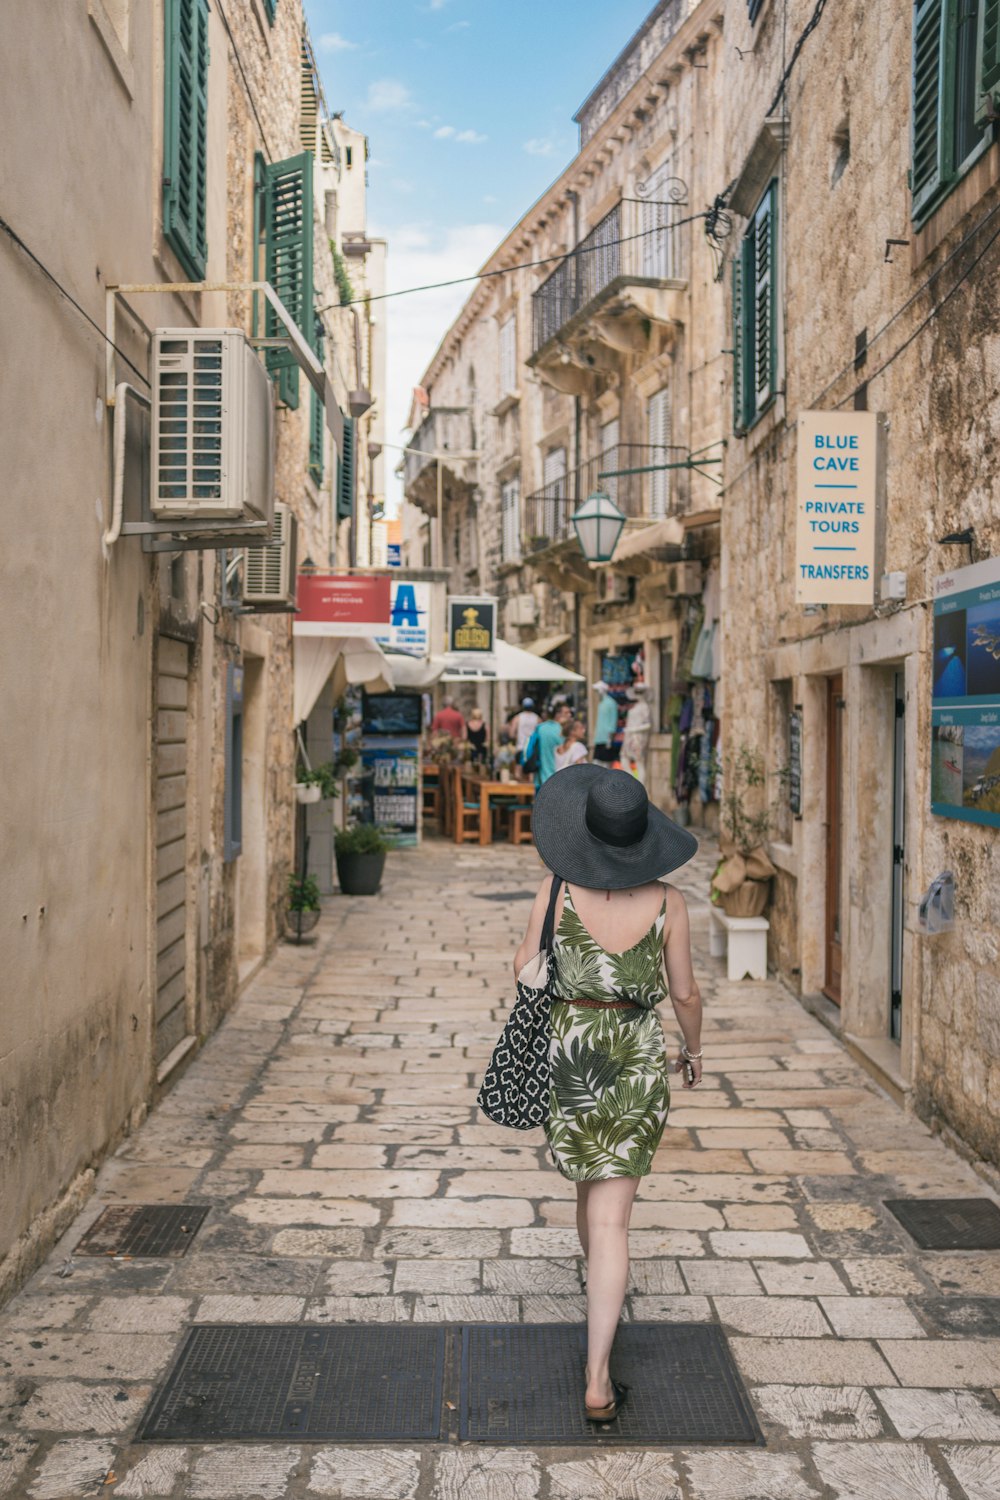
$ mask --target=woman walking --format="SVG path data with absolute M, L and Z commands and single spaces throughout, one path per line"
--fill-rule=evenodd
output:
M 649 804 L 643 785 L 629 774 L 586 763 L 551 778 L 536 794 L 533 817 L 534 844 L 550 872 L 539 890 L 515 962 L 515 973 L 537 952 L 554 881 L 558 883 L 551 1018 L 551 1090 L 546 1133 L 552 1158 L 560 1173 L 577 1184 L 577 1228 L 587 1266 L 587 1358 L 584 1404 L 589 1421 L 613 1421 L 627 1396 L 610 1374 L 610 1355 L 627 1287 L 629 1218 L 639 1179 L 648 1174 L 665 1125 L 670 1095 L 663 1035 L 654 1008 L 669 994 L 684 1041 L 672 1069 L 689 1089 L 701 1082 L 701 999 L 692 969 L 688 917 L 683 895 L 661 878 L 688 861 L 698 847 L 695 838 Z

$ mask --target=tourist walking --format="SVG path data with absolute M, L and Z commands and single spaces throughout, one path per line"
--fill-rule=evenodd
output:
M 630 704 L 626 717 L 622 745 L 622 763 L 625 769 L 631 769 L 636 778 L 645 785 L 647 781 L 647 756 L 652 727 L 652 718 L 648 698 L 649 686 L 643 682 L 636 682 L 628 691 L 626 696 Z
M 442 699 L 441 708 L 434 714 L 431 724 L 431 734 L 438 734 L 448 733 L 458 743 L 466 738 L 466 724 L 463 714 L 454 706 L 454 700 L 447 696 Z
M 549 872 L 539 889 L 515 963 L 516 974 L 540 949 L 547 911 L 555 904 L 549 1050 L 551 1078 L 546 1134 L 553 1161 L 562 1175 L 576 1183 L 578 1232 L 587 1267 L 587 1359 L 584 1400 L 587 1419 L 603 1423 L 615 1419 L 628 1393 L 610 1374 L 610 1360 L 628 1279 L 628 1224 L 639 1179 L 648 1174 L 666 1122 L 670 1094 L 664 1040 L 655 1007 L 669 995 L 684 1040 L 672 1067 L 689 1089 L 701 1082 L 701 997 L 693 975 L 687 910 L 682 894 L 662 878 L 688 861 L 698 847 L 695 838 L 650 804 L 643 785 L 629 774 L 588 763 L 549 779 L 536 795 L 533 818 L 534 843 Z
M 587 761 L 586 732 L 584 724 L 580 720 L 569 718 L 562 726 L 562 743 L 555 748 L 555 770 L 562 770 Z
M 614 740 L 618 727 L 618 704 L 606 683 L 602 680 L 594 684 L 594 691 L 598 696 L 593 745 L 593 760 L 608 764 L 613 763 L 617 756 Z
M 526 697 L 522 699 L 519 712 L 514 715 L 508 726 L 514 740 L 517 762 L 520 766 L 526 748 L 532 734 L 539 723 L 539 716 L 536 711 L 533 699 Z
M 466 721 L 466 737 L 472 747 L 474 759 L 481 760 L 485 757 L 488 735 L 488 728 L 482 712 L 477 706 L 470 711 Z
M 557 769 L 556 752 L 563 742 L 564 726 L 572 717 L 572 711 L 564 701 L 548 710 L 543 709 L 541 721 L 534 731 L 526 746 L 523 759 L 526 770 L 533 771 L 536 786 L 542 785 Z

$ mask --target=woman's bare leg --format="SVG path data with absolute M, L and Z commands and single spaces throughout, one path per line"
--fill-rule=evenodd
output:
M 584 1258 L 586 1259 L 588 1255 L 587 1205 L 588 1193 L 591 1186 L 591 1182 L 576 1182 L 577 1195 L 576 1218 L 576 1224 Z
M 591 1182 L 586 1197 L 586 1224 L 589 1248 L 587 1269 L 588 1349 L 586 1403 L 594 1407 L 608 1405 L 613 1398 L 609 1369 L 610 1355 L 626 1291 L 629 1265 L 628 1248 L 628 1225 L 639 1178 L 620 1177 Z

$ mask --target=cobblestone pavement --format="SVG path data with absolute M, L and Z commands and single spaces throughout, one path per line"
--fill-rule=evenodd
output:
M 728 984 L 706 952 L 705 857 L 684 871 L 706 1002 L 706 1082 L 696 1095 L 678 1094 L 653 1175 L 642 1184 L 634 1215 L 632 1281 L 626 1316 L 652 1321 L 718 1320 L 726 1330 L 768 1440 L 763 1449 L 551 1450 L 267 1444 L 143 1445 L 132 1442 L 139 1417 L 192 1322 L 580 1320 L 583 1316 L 570 1187 L 547 1163 L 540 1133 L 518 1138 L 476 1117 L 475 1086 L 511 996 L 509 960 L 527 914 L 527 901 L 486 898 L 533 887 L 540 873 L 532 850 L 459 850 L 439 843 L 392 857 L 380 899 L 330 901 L 315 945 L 283 948 L 171 1093 L 100 1173 L 94 1198 L 26 1289 L 0 1315 L 0 1494 L 54 1500 L 93 1495 L 203 1500 L 331 1496 L 354 1500 L 660 1500 L 996 1500 L 1000 1486 L 1000 1254 L 921 1254 L 882 1206 L 882 1198 L 909 1194 L 984 1195 L 984 1184 L 927 1131 L 880 1095 L 825 1029 L 774 983 Z M 183 1261 L 68 1260 L 82 1233 L 108 1203 L 205 1202 L 212 1210 Z

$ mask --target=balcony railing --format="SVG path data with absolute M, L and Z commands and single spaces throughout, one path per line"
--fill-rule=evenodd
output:
M 471 411 L 467 408 L 436 407 L 429 410 L 407 444 L 403 465 L 404 489 L 408 489 L 428 465 L 436 462 L 432 455 L 444 452 L 467 453 L 475 450 L 475 434 Z M 460 473 L 464 474 L 467 460 L 456 460 L 456 465 L 461 465 Z
M 682 279 L 680 222 L 686 206 L 686 188 L 677 180 L 677 201 L 651 201 L 640 199 L 622 199 L 565 258 L 533 294 L 533 353 L 553 339 L 569 320 L 618 280 L 658 281 Z
M 675 513 L 677 491 L 673 470 L 658 467 L 680 460 L 687 450 L 657 445 L 621 444 L 608 449 L 579 468 L 526 497 L 523 506 L 523 527 L 526 551 L 535 551 L 573 537 L 572 515 L 584 498 L 597 489 L 609 494 L 628 518 L 655 520 Z M 622 470 L 638 470 L 642 472 L 612 474 Z

